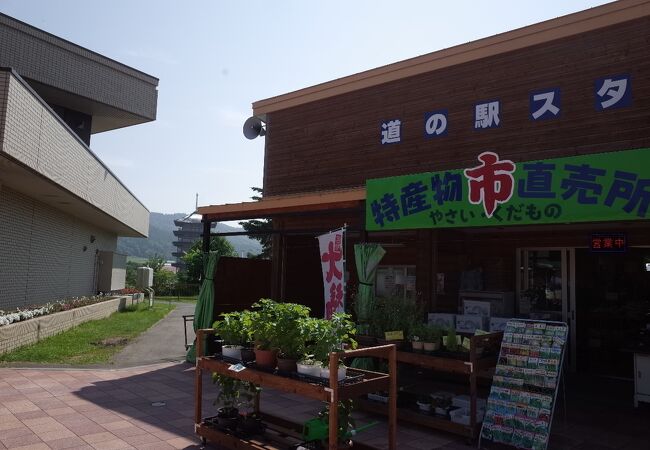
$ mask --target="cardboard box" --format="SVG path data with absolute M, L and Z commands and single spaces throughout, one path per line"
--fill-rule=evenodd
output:
M 491 304 L 489 301 L 467 300 L 463 300 L 463 313 L 466 315 L 480 315 L 490 317 Z
M 466 314 L 462 315 L 456 315 L 456 331 L 463 333 L 474 333 L 476 329 L 480 329 L 486 331 L 488 323 L 488 318 L 484 316 L 478 315 L 469 315 Z
M 439 327 L 443 329 L 450 329 L 456 327 L 456 314 L 440 313 L 428 313 L 428 324 L 433 325 Z
M 489 331 L 492 332 L 505 331 L 506 326 L 508 321 L 513 320 L 510 318 L 494 317 L 490 317 L 490 324 Z

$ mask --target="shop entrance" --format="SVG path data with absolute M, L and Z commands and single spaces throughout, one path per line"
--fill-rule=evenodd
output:
M 647 324 L 650 299 L 650 253 L 650 248 L 630 248 L 624 253 L 594 253 L 587 249 L 576 249 L 576 274 L 577 358 L 578 370 L 587 372 L 591 374 L 630 379 L 634 374 L 632 354 L 624 349 L 634 343 L 640 329 Z
M 573 248 L 519 248 L 517 252 L 517 264 L 519 268 L 517 280 L 518 304 L 517 312 L 520 317 L 534 319 L 566 322 L 569 326 L 569 342 L 567 346 L 567 358 L 571 371 L 576 371 L 576 326 L 575 303 L 575 252 Z

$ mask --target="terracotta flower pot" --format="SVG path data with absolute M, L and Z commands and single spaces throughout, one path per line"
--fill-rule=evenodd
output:
M 261 367 L 271 368 L 275 368 L 277 364 L 277 355 L 278 351 L 277 349 L 271 350 L 267 350 L 255 349 L 255 356 L 256 364 Z
M 411 341 L 412 347 L 413 350 L 420 351 L 423 349 L 423 342 L 421 341 Z

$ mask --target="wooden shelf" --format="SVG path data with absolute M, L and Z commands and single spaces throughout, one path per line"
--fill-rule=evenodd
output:
M 472 427 L 460 424 L 441 418 L 430 415 L 422 414 L 407 408 L 397 408 L 397 414 L 398 422 L 402 421 L 445 431 L 470 438 L 472 437 Z M 379 402 L 360 398 L 355 400 L 355 406 L 362 411 L 383 415 L 388 415 L 388 406 Z
M 195 431 L 202 437 L 228 449 L 242 450 L 274 450 L 276 444 L 252 439 L 241 439 L 234 435 L 222 432 L 204 423 L 202 417 L 202 374 L 204 370 L 214 372 L 244 381 L 325 402 L 330 404 L 330 410 L 336 411 L 339 400 L 350 399 L 376 391 L 388 391 L 393 399 L 388 406 L 388 450 L 396 450 L 396 399 L 397 395 L 396 376 L 396 352 L 394 344 L 347 351 L 340 353 L 331 353 L 329 362 L 330 372 L 329 387 L 254 369 L 250 367 L 238 372 L 229 370 L 231 364 L 216 358 L 203 356 L 203 344 L 207 335 L 213 334 L 214 330 L 197 330 L 197 350 L 195 388 Z M 361 380 L 348 384 L 339 384 L 336 378 L 339 360 L 347 357 L 376 357 L 388 360 L 389 370 L 388 374 L 349 368 L 350 373 L 364 375 Z M 337 450 L 338 414 L 329 414 L 329 450 Z M 256 412 L 259 412 L 259 396 L 256 402 Z M 371 447 L 355 445 L 356 447 L 369 449 Z M 265 414 L 266 419 L 272 418 Z M 272 433 L 272 429 L 265 434 Z
M 397 415 L 399 420 L 449 432 L 463 436 L 471 439 L 477 437 L 480 430 L 480 424 L 476 420 L 477 407 L 476 403 L 478 392 L 478 382 L 479 372 L 484 372 L 496 366 L 498 359 L 498 351 L 503 336 L 501 332 L 470 336 L 470 350 L 467 361 L 449 357 L 406 351 L 397 351 L 396 358 L 399 363 L 412 365 L 429 370 L 462 376 L 462 383 L 469 384 L 470 406 L 470 425 L 459 424 L 432 416 L 423 415 L 408 409 L 400 408 Z M 362 399 L 357 399 L 358 406 L 371 412 L 386 413 L 386 408 L 380 403 Z M 483 348 L 488 352 L 492 351 L 495 356 L 479 356 L 476 352 L 476 348 Z

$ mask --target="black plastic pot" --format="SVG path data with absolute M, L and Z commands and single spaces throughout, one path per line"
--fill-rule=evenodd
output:
M 248 415 L 244 416 L 240 416 L 238 427 L 241 432 L 247 435 L 254 435 L 263 433 L 265 426 L 261 419 L 255 415 Z
M 237 427 L 239 419 L 238 409 L 234 408 L 219 408 L 217 411 L 217 420 L 218 418 L 217 428 L 221 430 L 228 431 L 235 431 Z
M 253 348 L 246 348 L 246 347 L 241 350 L 241 353 L 242 361 L 246 363 L 247 362 L 254 362 L 255 360 L 255 353 Z

